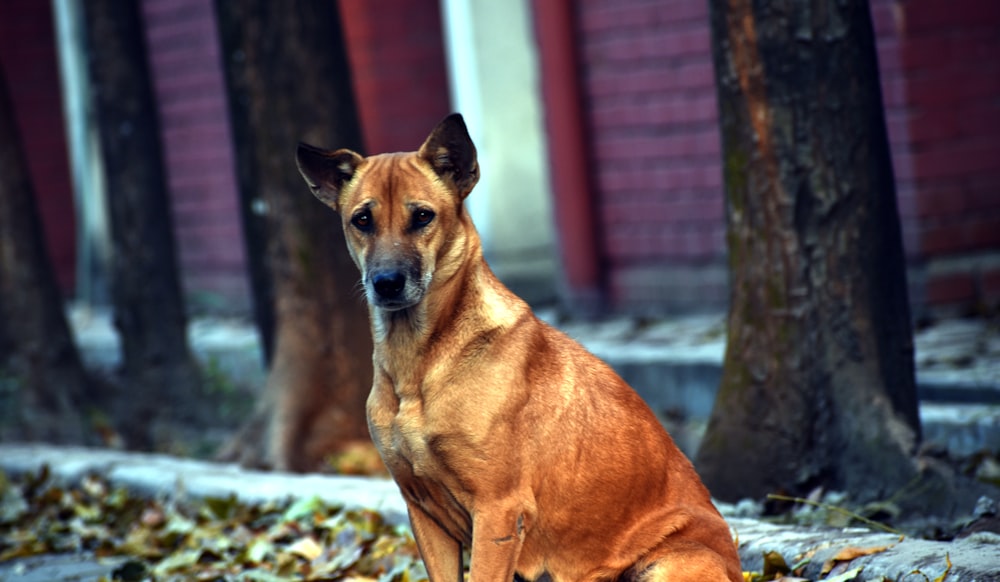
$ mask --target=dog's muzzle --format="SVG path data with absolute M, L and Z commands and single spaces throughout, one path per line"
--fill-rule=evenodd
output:
M 422 290 L 416 277 L 410 276 L 402 269 L 382 269 L 370 273 L 368 284 L 368 299 L 374 306 L 389 310 L 398 310 L 413 306 L 422 299 Z
M 398 300 L 402 294 L 406 283 L 406 277 L 402 272 L 396 271 L 387 271 L 378 273 L 372 276 L 372 285 L 378 297 L 383 300 L 391 301 Z

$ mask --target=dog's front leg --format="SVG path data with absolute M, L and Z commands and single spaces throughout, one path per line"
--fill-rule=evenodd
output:
M 463 578 L 463 567 L 461 559 L 461 544 L 444 531 L 435 521 L 416 505 L 407 502 L 409 516 L 413 532 L 431 582 L 461 582 Z
M 530 518 L 519 505 L 498 504 L 477 509 L 473 517 L 473 526 L 469 582 L 509 582 L 513 579 L 518 558 L 520 554 Z

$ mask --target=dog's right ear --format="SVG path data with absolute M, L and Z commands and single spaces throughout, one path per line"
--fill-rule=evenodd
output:
M 333 151 L 326 150 L 300 142 L 296 154 L 296 161 L 298 169 L 314 195 L 320 200 L 335 210 L 339 212 L 338 200 L 340 189 L 351 180 L 357 168 L 363 160 L 360 155 L 350 150 L 344 149 Z

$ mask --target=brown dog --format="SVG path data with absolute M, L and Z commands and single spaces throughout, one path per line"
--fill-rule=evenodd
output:
M 460 114 L 444 119 L 417 152 L 378 155 L 365 158 L 349 150 L 325 151 L 301 143 L 297 153 L 298 167 L 314 194 L 340 214 L 350 253 L 360 270 L 374 334 L 374 384 L 366 407 L 371 434 L 406 501 L 415 536 L 432 582 L 461 582 L 463 546 L 471 550 L 471 582 L 510 582 L 515 574 L 532 581 L 547 575 L 555 582 L 610 580 L 673 581 L 741 581 L 740 562 L 729 530 L 692 467 L 643 401 L 612 369 L 568 337 L 537 319 L 529 307 L 498 281 L 484 260 L 480 240 L 462 202 L 480 178 L 475 149 Z

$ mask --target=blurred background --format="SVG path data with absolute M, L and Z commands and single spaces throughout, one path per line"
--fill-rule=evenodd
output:
M 491 264 L 504 281 L 535 305 L 558 303 L 572 312 L 652 315 L 723 311 L 728 300 L 723 187 L 707 3 L 684 0 L 582 0 L 578 2 L 437 0 L 340 0 L 339 5 L 365 153 L 416 149 L 437 121 L 452 110 L 463 113 L 479 151 L 484 176 L 469 202 Z M 992 0 L 872 0 L 887 123 L 890 137 L 914 314 L 976 312 L 1000 301 L 1000 10 Z M 161 140 L 183 288 L 190 312 L 248 313 L 251 303 L 234 165 L 234 152 L 215 4 L 205 0 L 141 0 L 142 23 L 161 128 Z M 71 1 L 0 0 L 0 63 L 7 78 L 52 261 L 65 297 L 100 306 L 108 301 L 108 231 L 94 117 L 88 101 L 88 77 L 79 6 Z

